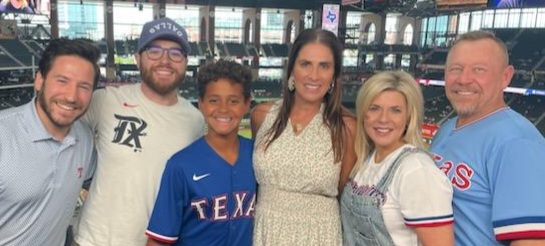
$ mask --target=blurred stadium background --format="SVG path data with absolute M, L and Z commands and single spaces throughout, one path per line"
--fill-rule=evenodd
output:
M 455 115 L 443 92 L 443 72 L 448 48 L 457 35 L 471 30 L 484 29 L 492 31 L 508 44 L 511 63 L 516 67 L 516 73 L 505 96 L 508 105 L 528 118 L 545 134 L 545 13 L 545 0 L 542 6 L 523 6 L 508 9 L 499 7 L 498 0 L 242 0 L 133 0 L 129 1 L 57 0 L 26 0 L 33 13 L 13 12 L 0 12 L 0 109 L 21 105 L 33 97 L 33 77 L 40 55 L 48 41 L 55 37 L 85 38 L 94 41 L 104 54 L 100 63 L 102 71 L 100 86 L 109 86 L 140 82 L 133 56 L 142 24 L 150 20 L 164 16 L 172 18 L 187 29 L 193 52 L 190 56 L 186 79 L 180 87 L 180 94 L 195 102 L 197 93 L 195 78 L 199 65 L 221 58 L 235 60 L 252 69 L 254 80 L 252 84 L 253 104 L 279 98 L 284 68 L 292 41 L 302 29 L 320 27 L 335 31 L 345 46 L 343 65 L 343 104 L 353 110 L 356 93 L 366 78 L 379 71 L 396 69 L 408 71 L 419 81 L 425 96 L 425 123 L 422 127 L 426 141 L 430 140 L 442 122 Z M 241 128 L 241 135 L 250 136 L 249 122 L 246 118 Z

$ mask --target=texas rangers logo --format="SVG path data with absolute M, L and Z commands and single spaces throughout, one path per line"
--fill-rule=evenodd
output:
M 83 171 L 83 167 L 78 167 L 77 170 L 77 174 L 79 180 L 82 176 Z
M 114 138 L 111 142 L 115 143 L 133 148 L 134 148 L 134 152 L 140 152 L 142 148 L 140 137 L 146 136 L 145 130 L 148 124 L 143 120 L 135 117 L 129 116 L 123 116 L 114 114 L 115 118 L 119 120 L 119 122 L 116 128 L 114 128 L 115 133 Z

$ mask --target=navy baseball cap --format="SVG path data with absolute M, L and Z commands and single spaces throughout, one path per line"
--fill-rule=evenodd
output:
M 188 42 L 188 38 L 185 29 L 170 18 L 165 17 L 158 19 L 146 23 L 143 27 L 138 44 L 138 52 L 140 52 L 144 49 L 153 41 L 157 39 L 164 39 L 172 41 L 178 43 L 187 54 L 191 53 L 191 49 Z

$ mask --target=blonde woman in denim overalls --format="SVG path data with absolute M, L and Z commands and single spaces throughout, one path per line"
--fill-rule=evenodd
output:
M 452 187 L 446 176 L 435 166 L 429 154 L 423 148 L 420 127 L 423 116 L 423 97 L 419 86 L 409 74 L 399 71 L 378 73 L 365 82 L 358 94 L 356 104 L 357 120 L 355 145 L 358 161 L 352 172 L 350 180 L 344 188 L 341 198 L 341 211 L 343 230 L 343 244 L 347 246 L 393 246 L 435 245 L 446 246 L 453 245 Z

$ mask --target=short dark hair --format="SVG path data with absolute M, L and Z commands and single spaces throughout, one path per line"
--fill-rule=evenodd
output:
M 474 30 L 476 31 L 472 31 L 459 35 L 456 39 L 452 45 L 450 49 L 452 50 L 458 43 L 465 41 L 477 41 L 484 40 L 488 39 L 495 42 L 498 46 L 501 52 L 501 56 L 505 63 L 505 65 L 509 65 L 509 58 L 508 49 L 504 41 L 497 37 L 493 32 L 482 30 Z M 447 57 L 447 62 L 448 60 L 448 55 Z M 449 53 L 450 55 L 450 50 Z
M 92 64 L 95 74 L 94 83 L 95 87 L 100 77 L 100 71 L 98 63 L 101 54 L 99 49 L 90 41 L 82 39 L 74 39 L 60 38 L 51 40 L 46 48 L 42 54 L 39 64 L 38 73 L 39 71 L 44 79 L 51 69 L 54 62 L 57 57 L 62 56 L 74 55 L 82 58 L 88 61 Z
M 249 68 L 243 66 L 234 61 L 230 61 L 221 59 L 214 63 L 210 63 L 205 65 L 200 68 L 197 77 L 199 98 L 203 99 L 206 92 L 207 85 L 218 80 L 223 78 L 231 80 L 234 83 L 242 85 L 244 98 L 246 100 L 250 99 L 251 95 L 250 89 L 250 85 L 252 78 L 251 72 Z

